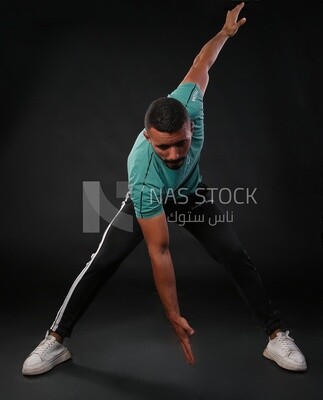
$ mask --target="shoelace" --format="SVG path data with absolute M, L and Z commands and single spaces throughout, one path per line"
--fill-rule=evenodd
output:
M 48 338 L 47 337 L 44 341 L 39 344 L 33 352 L 39 354 L 41 356 L 53 345 L 55 344 L 55 341 L 51 340 Z
M 280 343 L 289 351 L 297 350 L 297 347 L 295 343 L 293 338 L 289 336 L 289 331 L 285 331 L 287 332 L 285 334 L 281 334 L 277 336 Z

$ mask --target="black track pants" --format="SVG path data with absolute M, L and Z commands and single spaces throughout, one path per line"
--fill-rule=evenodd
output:
M 214 260 L 222 264 L 228 271 L 242 297 L 246 300 L 254 314 L 268 335 L 278 328 L 284 330 L 286 329 L 277 312 L 273 308 L 270 300 L 267 295 L 261 280 L 255 268 L 232 227 L 232 223 L 227 221 L 226 215 L 212 200 L 211 193 L 204 184 L 200 184 L 198 195 L 194 194 L 188 197 L 188 201 L 183 204 L 168 201 L 164 206 L 165 213 L 170 222 L 175 220 L 192 234 L 202 245 Z M 122 262 L 143 239 L 141 230 L 134 213 L 134 208 L 131 199 L 127 197 L 117 214 L 106 230 L 98 248 L 72 285 L 50 329 L 64 337 L 70 336 L 74 326 L 83 314 L 94 297 L 109 278 L 115 273 Z M 131 232 L 119 228 L 128 216 L 133 215 L 133 228 Z M 220 220 L 224 221 L 215 223 Z

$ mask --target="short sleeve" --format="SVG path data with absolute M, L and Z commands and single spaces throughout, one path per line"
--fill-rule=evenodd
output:
M 186 108 L 190 117 L 193 121 L 198 118 L 203 117 L 203 94 L 199 86 L 195 83 L 189 82 L 180 84 L 173 92 L 171 92 L 168 96 L 176 99 L 180 101 Z
M 150 187 L 146 185 L 134 184 L 136 185 L 130 185 L 130 196 L 133 200 L 135 212 L 137 218 L 151 218 L 156 216 L 164 212 L 162 203 L 162 199 L 159 195 L 159 189 Z

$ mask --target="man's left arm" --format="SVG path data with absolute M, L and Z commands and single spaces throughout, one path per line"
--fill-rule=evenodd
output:
M 208 70 L 209 70 L 216 60 L 221 50 L 228 38 L 232 37 L 246 21 L 246 18 L 242 18 L 238 21 L 239 14 L 245 3 L 242 2 L 230 11 L 227 12 L 225 23 L 220 31 L 202 47 L 199 53 L 195 58 L 191 67 L 181 83 L 192 82 L 198 84 L 203 94 L 205 93 L 208 84 L 209 78 Z

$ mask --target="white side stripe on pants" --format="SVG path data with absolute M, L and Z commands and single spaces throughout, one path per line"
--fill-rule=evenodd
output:
M 111 226 L 112 226 L 114 221 L 119 214 L 121 212 L 125 205 L 125 203 L 129 195 L 129 192 L 128 192 L 124 201 L 123 201 L 120 209 L 111 222 L 104 233 L 101 241 L 96 252 L 91 256 L 91 260 L 89 261 L 81 272 L 75 280 L 70 289 L 61 307 L 58 312 L 54 321 L 50 329 L 50 330 L 54 331 L 57 329 L 60 322 L 63 314 L 72 295 L 79 282 L 87 271 L 88 270 L 99 251 Z

